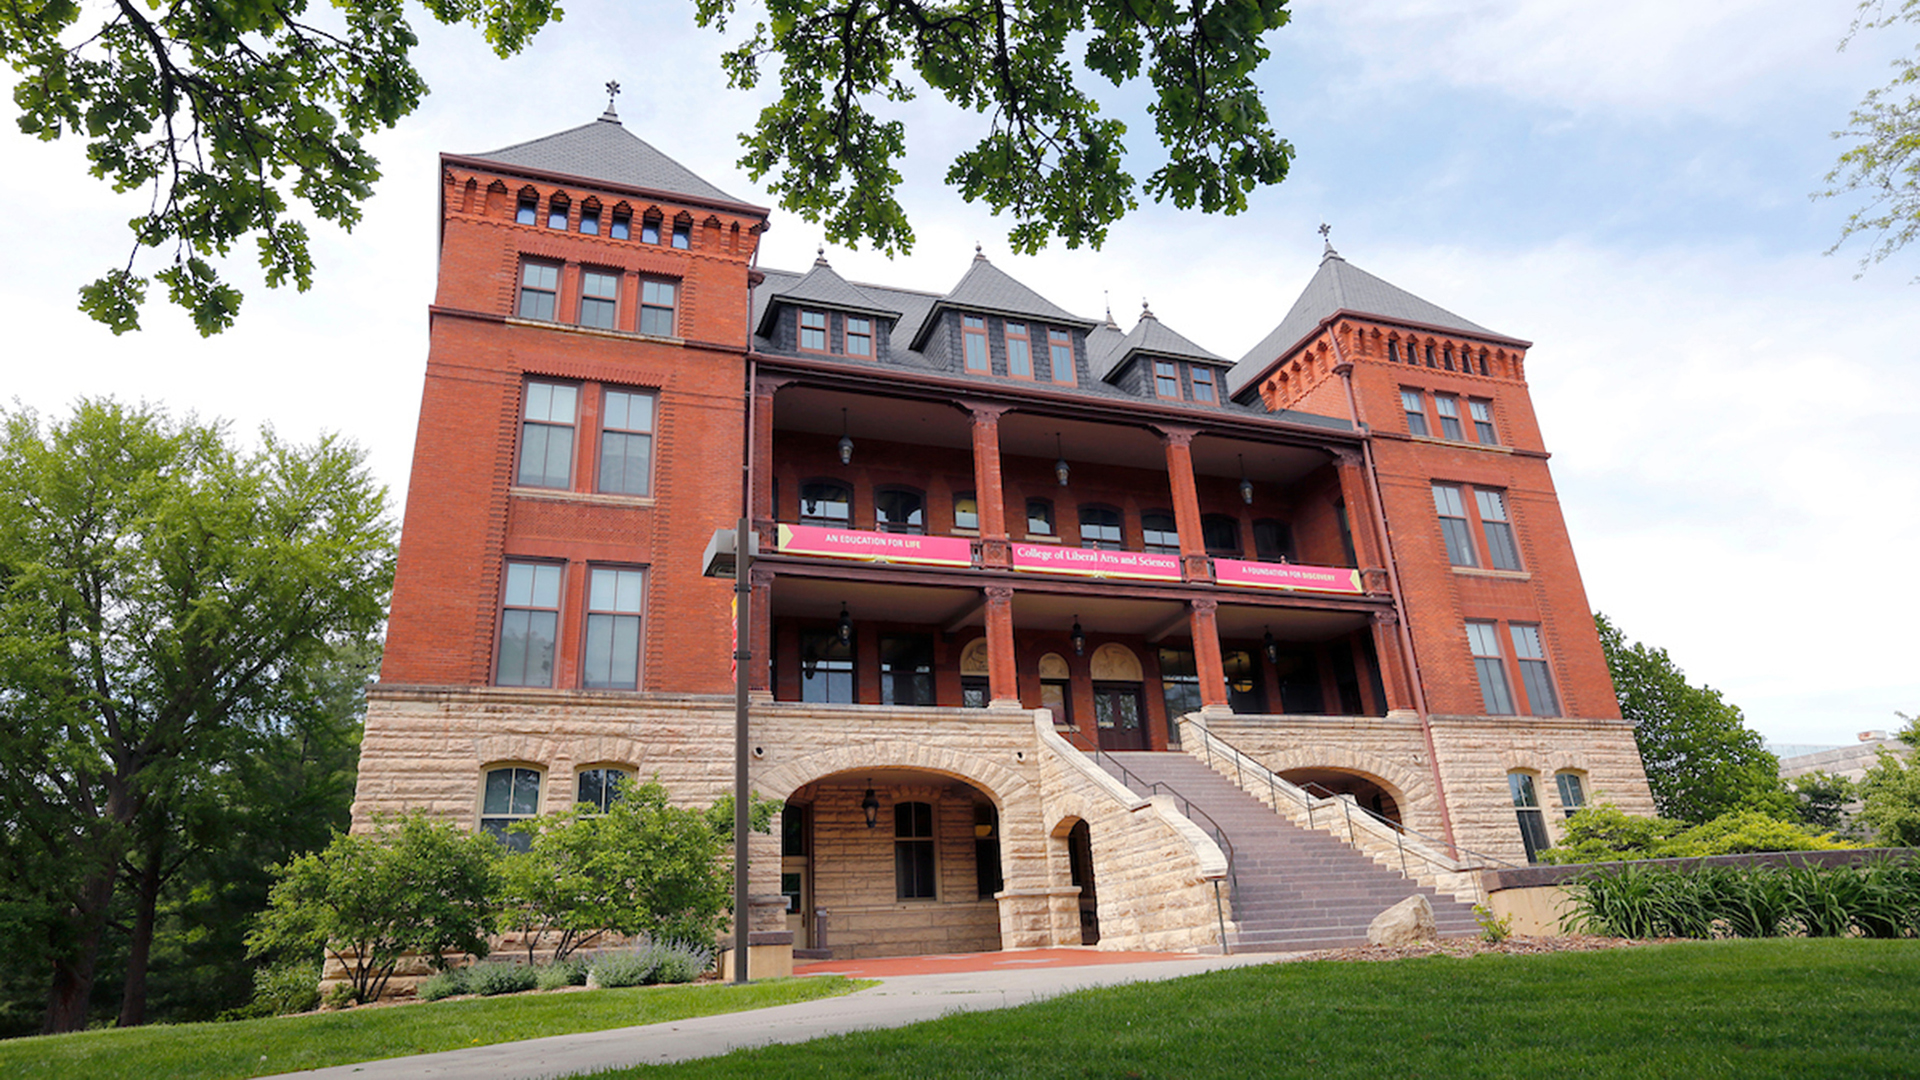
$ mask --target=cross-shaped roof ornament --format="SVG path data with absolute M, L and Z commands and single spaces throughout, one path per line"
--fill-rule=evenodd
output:
M 615 98 L 621 90 L 620 84 L 617 81 L 611 80 L 604 85 L 609 95 L 609 103 L 608 108 L 610 112 L 613 108 Z

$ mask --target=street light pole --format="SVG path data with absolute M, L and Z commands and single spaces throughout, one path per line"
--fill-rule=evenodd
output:
M 750 935 L 749 874 L 749 792 L 748 665 L 751 659 L 750 619 L 751 603 L 749 570 L 752 561 L 749 537 L 749 519 L 743 515 L 737 522 L 735 545 L 735 640 L 734 661 L 736 688 L 735 700 L 734 866 L 734 947 L 735 959 L 734 984 L 749 982 L 748 962 Z

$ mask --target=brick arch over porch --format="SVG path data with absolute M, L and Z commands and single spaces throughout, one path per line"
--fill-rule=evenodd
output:
M 993 800 L 1004 816 L 1010 803 L 1027 798 L 1029 782 L 1017 773 L 980 756 L 926 746 L 906 740 L 883 740 L 826 750 L 752 774 L 752 781 L 764 797 L 784 800 L 806 783 L 834 774 L 886 769 L 909 769 L 947 775 L 977 786 Z

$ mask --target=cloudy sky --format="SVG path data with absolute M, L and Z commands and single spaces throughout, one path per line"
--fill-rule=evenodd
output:
M 1105 250 L 1008 256 L 1006 225 L 940 187 L 948 159 L 979 127 L 927 100 L 902 108 L 911 140 L 904 200 L 920 240 L 912 257 L 892 264 L 868 252 L 830 251 L 843 275 L 944 291 L 959 278 L 977 240 L 1001 266 L 1068 309 L 1098 315 L 1108 294 L 1124 324 L 1145 297 L 1161 319 L 1216 352 L 1237 358 L 1277 322 L 1316 268 L 1321 220 L 1348 261 L 1488 327 L 1534 341 L 1528 372 L 1590 599 L 1635 638 L 1665 647 L 1692 679 L 1721 689 L 1773 743 L 1838 744 L 1920 709 L 1920 577 L 1911 558 L 1920 535 L 1920 262 L 1915 249 L 1856 278 L 1859 244 L 1824 258 L 1849 207 L 1810 198 L 1839 149 L 1829 135 L 1911 41 L 1890 30 L 1836 50 L 1853 11 L 1851 0 L 1615 0 L 1605 3 L 1299 0 L 1260 77 L 1279 130 L 1300 152 L 1292 177 L 1233 219 L 1148 206 L 1113 231 Z M 691 4 L 579 1 L 520 58 L 497 61 L 474 32 L 418 23 L 431 97 L 419 113 L 372 141 L 387 174 L 353 234 L 319 228 L 315 289 L 267 291 L 243 258 L 229 268 L 250 289 L 237 329 L 203 342 L 179 312 L 151 305 L 144 331 L 117 339 L 75 312 L 76 287 L 126 258 L 125 222 L 142 204 L 87 177 L 80 143 L 40 144 L 0 124 L 0 317 L 8 327 L 0 395 L 56 415 L 82 394 L 144 399 L 305 440 L 332 430 L 360 442 L 399 506 L 407 483 L 434 278 L 437 151 L 485 151 L 586 122 L 600 113 L 608 78 L 625 85 L 618 107 L 627 127 L 740 199 L 771 202 L 733 163 L 761 100 L 726 89 L 715 59 L 724 39 L 692 27 Z M 777 213 L 761 264 L 804 269 L 820 233 L 796 215 Z M 1124 95 L 1112 102 L 1137 133 L 1135 175 L 1155 167 L 1149 119 Z

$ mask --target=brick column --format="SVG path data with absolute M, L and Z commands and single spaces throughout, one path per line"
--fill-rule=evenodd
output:
M 1226 712 L 1230 707 L 1225 683 L 1222 653 L 1218 636 L 1216 615 L 1217 601 L 1210 598 L 1190 600 L 1190 623 L 1203 710 L 1211 712 Z
M 774 452 L 774 401 L 777 390 L 792 380 L 765 376 L 756 379 L 754 386 L 752 444 L 753 489 L 750 501 L 753 528 L 761 535 L 762 551 L 771 551 L 776 508 L 773 504 Z
M 771 623 L 771 587 L 776 575 L 770 570 L 756 566 L 749 569 L 750 595 L 750 642 L 751 658 L 748 671 L 748 688 L 750 694 L 771 696 L 771 665 L 773 630 Z
M 1010 546 L 1006 523 L 997 425 L 999 417 L 1008 410 L 1008 406 L 961 402 L 972 416 L 972 442 L 976 504 L 978 509 L 981 564 L 990 567 L 1006 567 L 1011 565 Z
M 1410 687 L 1409 673 L 1397 631 L 1398 616 L 1389 610 L 1372 612 L 1371 623 L 1375 653 L 1381 666 L 1381 680 L 1387 697 L 1386 706 L 1389 713 L 1414 713 L 1415 706 Z
M 1197 430 L 1191 428 L 1159 427 L 1165 447 L 1168 473 L 1185 579 L 1191 581 L 1212 581 L 1205 553 L 1205 545 L 1191 457 L 1191 442 Z
M 1385 564 L 1379 551 L 1371 501 L 1368 497 L 1362 457 L 1358 451 L 1342 449 L 1335 451 L 1335 465 L 1348 518 L 1349 529 L 1354 542 L 1356 558 L 1361 568 L 1378 568 Z
M 1017 671 L 1011 605 L 1014 591 L 1011 586 L 994 585 L 985 587 L 986 604 L 985 609 L 988 649 L 990 705 L 1018 707 Z

